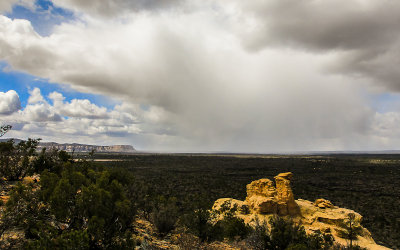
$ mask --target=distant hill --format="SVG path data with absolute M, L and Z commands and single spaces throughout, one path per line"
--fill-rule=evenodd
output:
M 113 153 L 129 153 L 136 152 L 136 151 L 133 146 L 129 145 L 116 145 L 106 146 L 92 145 L 72 143 L 67 143 L 45 142 L 40 142 L 38 147 L 38 151 L 44 149 L 42 148 L 63 150 L 69 152 L 90 152 L 94 149 L 96 152 Z M 11 139 L 0 139 L 0 142 L 2 142 L 10 140 Z M 19 139 L 14 139 L 15 142 L 18 143 L 22 140 Z

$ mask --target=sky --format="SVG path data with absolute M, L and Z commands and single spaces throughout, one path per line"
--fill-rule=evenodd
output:
M 105 145 L 128 144 L 142 151 L 163 152 L 221 152 L 274 153 L 278 152 L 400 150 L 400 2 L 388 0 L 302 0 L 98 0 L 1 0 L 0 5 L 0 124 L 13 124 L 13 129 L 6 136 L 10 138 L 41 138 L 45 141 L 70 142 Z

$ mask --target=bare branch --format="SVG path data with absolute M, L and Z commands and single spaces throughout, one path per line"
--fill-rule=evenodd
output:
M 4 125 L 0 127 L 0 137 L 1 137 L 9 131 L 12 127 L 11 125 Z

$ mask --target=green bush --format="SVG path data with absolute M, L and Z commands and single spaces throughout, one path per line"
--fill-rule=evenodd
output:
M 364 248 L 357 245 L 348 246 L 344 246 L 340 244 L 334 244 L 331 249 L 334 250 L 367 250 L 367 248 Z
M 224 238 L 228 238 L 229 240 L 233 240 L 239 238 L 239 239 L 243 239 L 247 237 L 251 230 L 251 227 L 245 224 L 243 220 L 235 216 L 231 213 L 227 213 L 222 220 L 218 221 L 215 226 L 221 230 L 223 239 Z
M 0 223 L 0 235 L 8 229 L 16 227 L 23 230 L 27 239 L 35 239 L 39 238 L 41 233 L 51 234 L 53 232 L 52 228 L 49 224 L 50 218 L 50 214 L 47 212 L 49 207 L 41 202 L 35 186 L 31 185 L 23 185 L 22 183 L 18 183 L 13 189 L 10 194 L 10 199 L 6 204 L 6 208 Z
M 294 243 L 296 244 L 291 244 L 285 249 L 288 250 L 303 250 L 316 249 L 314 248 L 309 248 L 306 244 L 302 243 Z
M 246 243 L 252 248 L 250 249 L 258 250 L 262 250 L 267 249 L 270 245 L 270 239 L 268 226 L 265 222 L 261 224 L 260 223 L 257 217 L 256 219 L 255 226 L 250 232 L 247 238 L 246 239 Z
M 297 224 L 290 220 L 286 220 L 277 216 L 275 216 L 270 219 L 270 230 L 265 223 L 260 225 L 256 220 L 256 225 L 246 240 L 247 244 L 253 249 L 261 250 L 266 249 L 289 249 L 293 250 L 312 249 L 330 249 L 333 244 L 333 239 L 331 235 L 327 234 L 323 234 L 319 231 L 311 235 L 307 235 L 304 228 L 301 225 Z
M 18 180 L 24 177 L 28 173 L 32 172 L 33 165 L 32 156 L 36 156 L 36 150 L 39 140 L 28 139 L 27 141 L 22 141 L 17 144 L 15 144 L 13 140 L 6 142 L 0 142 L 0 175 L 6 178 L 7 180 L 12 181 Z
M 47 170 L 56 173 L 60 173 L 64 164 L 65 163 L 70 161 L 71 157 L 67 152 L 63 150 L 59 151 L 55 149 L 48 151 L 44 147 L 41 152 L 35 160 L 34 160 L 32 169 L 31 173 L 40 173 L 45 170 Z
M 55 238 L 49 237 L 49 235 L 41 237 L 39 240 L 28 242 L 25 247 L 27 249 L 32 250 L 36 250 L 49 249 L 47 250 L 56 249 L 68 249 L 83 250 L 90 249 L 89 241 L 89 237 L 86 231 L 77 231 L 73 230 L 73 231 L 63 233 Z
M 63 161 L 56 155 L 49 167 L 42 172 L 40 182 L 36 184 L 24 185 L 19 183 L 13 190 L 0 225 L 0 233 L 15 227 L 24 229 L 27 242 L 25 247 L 46 249 L 62 248 L 60 249 L 113 248 L 118 249 L 131 248 L 135 243 L 132 237 L 131 225 L 134 219 L 136 209 L 128 196 L 128 190 L 133 191 L 129 186 L 134 182 L 131 174 L 127 174 L 123 170 L 115 169 L 108 171 L 92 163 Z M 59 166 L 58 170 L 53 172 L 55 164 Z
M 285 249 L 291 244 L 302 243 L 306 241 L 307 237 L 306 233 L 304 229 L 301 225 L 297 224 L 290 220 L 286 220 L 278 216 L 271 217 L 270 224 L 271 228 L 269 232 L 270 238 L 270 243 L 272 247 L 279 249 Z
M 215 225 L 212 223 L 213 217 L 210 211 L 204 208 L 200 208 L 193 211 L 193 212 L 186 214 L 182 219 L 182 223 L 188 230 L 191 233 L 198 237 L 202 242 L 207 241 L 221 240 L 223 237 L 222 232 L 222 228 L 219 227 L 219 225 Z
M 155 203 L 155 206 L 151 214 L 151 220 L 157 229 L 160 235 L 165 235 L 174 230 L 178 219 L 178 209 L 176 205 L 176 200 L 175 198 L 171 198 L 167 199 L 161 196 L 158 199 Z

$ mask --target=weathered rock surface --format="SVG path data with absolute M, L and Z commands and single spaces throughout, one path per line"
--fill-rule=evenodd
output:
M 288 172 L 286 173 L 282 173 L 275 177 L 276 187 L 277 191 L 278 209 L 278 214 L 283 216 L 286 215 L 295 215 L 299 214 L 299 208 L 294 199 L 294 196 L 291 188 L 290 183 L 292 177 L 292 173 Z
M 314 202 L 315 206 L 316 206 L 320 208 L 332 208 L 335 206 L 328 200 L 322 199 L 318 199 Z
M 214 210 L 218 210 L 218 211 L 222 210 L 231 209 L 241 209 L 245 202 L 231 198 L 221 198 L 223 199 L 218 199 L 214 204 L 212 208 Z
M 299 209 L 294 199 L 290 184 L 290 181 L 292 177 L 292 173 L 288 172 L 289 173 L 283 173 L 275 177 L 276 187 L 274 182 L 268 179 L 262 179 L 254 181 L 247 185 L 247 197 L 245 203 L 250 209 L 253 213 L 262 214 L 277 214 L 282 216 L 289 215 L 296 215 L 299 213 Z
M 318 203 L 300 199 L 296 200 L 296 202 L 299 205 L 301 217 L 297 219 L 302 223 L 305 228 L 307 232 L 311 233 L 319 230 L 322 232 L 330 232 L 334 238 L 336 242 L 346 246 L 349 243 L 344 239 L 339 237 L 337 231 L 341 229 L 341 225 L 349 216 L 349 214 L 354 214 L 356 223 L 362 223 L 362 216 L 358 213 L 352 210 L 344 208 L 340 208 L 332 205 L 331 201 L 323 200 L 327 202 L 320 203 L 322 202 Z M 362 247 L 369 249 L 389 249 L 387 248 L 376 244 L 372 237 L 370 232 L 365 228 L 362 227 L 362 233 L 354 243 Z M 331 207 L 320 207 L 321 204 L 331 204 Z
M 362 217 L 360 214 L 352 210 L 335 206 L 330 201 L 323 199 L 318 199 L 314 202 L 301 199 L 295 200 L 290 184 L 293 174 L 289 172 L 280 174 L 274 178 L 276 185 L 270 179 L 262 179 L 254 181 L 247 185 L 247 198 L 243 201 L 228 198 L 218 199 L 214 204 L 212 210 L 222 214 L 221 211 L 236 208 L 236 216 L 243 219 L 245 223 L 254 226 L 256 221 L 268 223 L 270 218 L 275 215 L 291 217 L 295 222 L 300 222 L 308 233 L 312 233 L 318 230 L 322 232 L 329 233 L 334 237 L 335 241 L 343 245 L 347 245 L 346 240 L 339 237 L 337 230 L 341 230 L 341 225 L 346 221 L 350 214 L 354 214 L 356 223 L 361 223 Z M 354 243 L 362 247 L 370 249 L 389 249 L 375 243 L 370 233 L 366 228 L 362 228 L 362 233 Z

